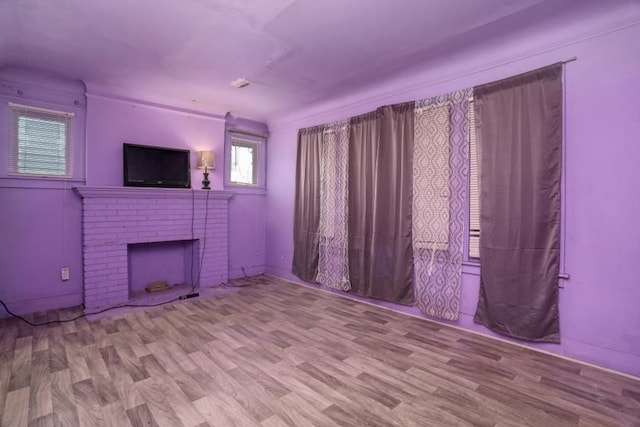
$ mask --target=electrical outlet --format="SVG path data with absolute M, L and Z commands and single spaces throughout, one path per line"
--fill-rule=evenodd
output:
M 69 280 L 70 271 L 69 267 L 65 267 L 61 268 L 61 277 L 62 281 L 66 281 Z

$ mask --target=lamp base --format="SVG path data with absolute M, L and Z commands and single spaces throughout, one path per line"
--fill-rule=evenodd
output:
M 209 174 L 205 168 L 205 172 L 203 173 L 202 188 L 204 190 L 208 190 L 212 189 L 210 187 Z

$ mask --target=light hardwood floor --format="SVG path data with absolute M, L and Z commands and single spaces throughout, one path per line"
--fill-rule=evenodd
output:
M 218 297 L 202 298 L 90 322 L 85 319 L 53 326 L 33 328 L 13 319 L 0 320 L 0 420 L 2 427 L 25 426 L 266 426 L 489 426 L 640 425 L 640 382 L 487 338 L 271 278 L 239 280 L 233 283 L 252 285 Z M 51 312 L 31 317 L 37 321 L 78 314 L 78 309 Z

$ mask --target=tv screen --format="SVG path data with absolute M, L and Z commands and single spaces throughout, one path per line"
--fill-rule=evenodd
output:
M 184 188 L 190 188 L 190 154 L 189 150 L 166 148 L 124 143 L 123 148 L 124 170 L 124 186 L 147 187 Z

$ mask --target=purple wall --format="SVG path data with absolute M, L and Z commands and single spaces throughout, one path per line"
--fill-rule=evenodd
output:
M 638 17 L 612 11 L 590 11 L 546 19 L 535 25 L 529 22 L 514 30 L 508 39 L 488 37 L 437 61 L 406 70 L 390 79 L 371 84 L 367 89 L 330 99 L 289 115 L 284 115 L 269 122 L 271 132 L 269 158 L 267 206 L 267 272 L 297 281 L 291 274 L 294 187 L 297 129 L 341 119 L 372 110 L 381 105 L 418 99 L 502 78 L 576 56 L 578 60 L 566 65 L 566 169 L 565 213 L 563 270 L 572 276 L 560 294 L 562 345 L 535 345 L 535 347 L 640 376 L 640 244 L 640 229 L 636 224 L 640 209 L 640 169 L 637 164 L 640 157 L 640 111 L 637 107 L 639 96 L 640 44 L 631 42 L 640 39 L 640 26 Z M 478 267 L 466 265 L 463 270 L 462 319 L 455 325 L 490 335 L 488 330 L 473 323 L 479 284 Z
M 229 202 L 229 225 L 230 229 L 229 250 L 229 278 L 236 278 L 261 274 L 266 271 L 266 230 L 266 198 L 264 194 L 249 194 L 237 193 Z
M 225 121 L 223 116 L 189 114 L 165 108 L 161 108 L 125 100 L 96 96 L 89 94 L 87 102 L 87 185 L 114 186 L 122 186 L 123 179 L 122 162 L 122 143 L 126 142 L 186 149 L 191 150 L 192 186 L 199 189 L 203 171 L 196 169 L 196 150 L 212 150 L 216 153 L 217 167 L 210 173 L 211 187 L 215 189 L 222 189 L 222 163 L 220 162 L 224 148 L 224 131 Z
M 18 314 L 82 304 L 81 201 L 70 187 L 84 184 L 86 160 L 86 184 L 93 186 L 122 186 L 122 142 L 128 142 L 188 149 L 194 152 L 191 165 L 195 165 L 195 150 L 214 149 L 218 165 L 210 175 L 213 189 L 223 190 L 225 117 L 187 111 L 106 96 L 87 95 L 85 111 L 84 86 L 80 83 L 61 80 L 47 75 L 26 70 L 4 70 L 0 71 L 0 156 L 0 242 L 0 297 Z M 76 132 L 74 136 L 74 180 L 69 182 L 20 179 L 6 177 L 7 127 L 7 101 L 76 112 Z M 249 275 L 265 271 L 265 195 L 239 191 L 230 202 L 229 259 L 231 277 L 240 277 L 243 266 Z M 192 169 L 193 188 L 200 188 L 202 170 Z M 63 265 L 71 268 L 70 281 L 60 281 L 60 269 Z M 234 119 L 243 127 L 266 128 L 252 121 Z M 170 261 L 174 254 L 160 252 L 154 259 L 159 262 Z M 73 105 L 76 99 L 80 100 L 80 106 Z
M 57 307 L 68 307 L 81 303 L 82 277 L 82 268 L 80 252 L 81 238 L 81 204 L 71 187 L 82 183 L 84 178 L 84 133 L 85 111 L 84 86 L 78 82 L 70 82 L 42 72 L 26 72 L 20 69 L 0 68 L 0 166 L 0 297 L 16 312 L 25 313 Z M 8 102 L 23 104 L 75 113 L 76 128 L 72 136 L 74 141 L 73 178 L 67 182 L 56 180 L 13 179 L 7 175 Z M 65 266 L 70 268 L 70 280 L 62 282 L 59 270 Z M 0 307 L 0 316 L 5 311 Z
M 0 298 L 8 304 L 12 311 L 26 313 L 48 309 L 54 307 L 68 307 L 80 304 L 82 300 L 82 264 L 80 252 L 81 238 L 81 203 L 73 191 L 56 188 L 9 188 L 2 186 L 0 190 L 0 228 Z M 71 268 L 70 280 L 62 282 L 59 269 L 64 266 Z M 5 311 L 0 308 L 0 317 Z

